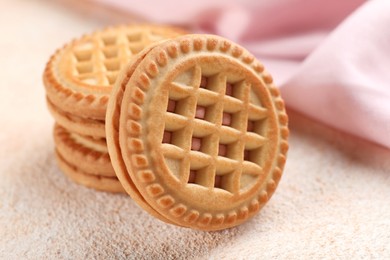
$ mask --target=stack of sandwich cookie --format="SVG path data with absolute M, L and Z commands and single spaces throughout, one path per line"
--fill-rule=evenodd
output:
M 54 135 L 58 164 L 65 174 L 78 183 L 101 190 L 116 192 L 127 192 L 142 208 L 155 217 L 170 224 L 202 230 L 219 230 L 239 225 L 254 216 L 272 196 L 282 175 L 288 148 L 288 121 L 283 102 L 270 74 L 265 70 L 263 65 L 242 47 L 226 39 L 212 35 L 187 35 L 179 29 L 155 26 L 123 26 L 103 30 L 74 41 L 57 52 L 48 63 L 44 75 L 48 106 L 56 121 Z
M 115 192 L 120 192 L 124 191 L 114 172 L 107 150 L 105 128 L 105 117 L 107 105 L 113 84 L 122 68 L 138 53 L 146 47 L 159 41 L 176 37 L 185 33 L 179 29 L 171 27 L 152 25 L 129 25 L 112 27 L 86 35 L 66 45 L 55 53 L 48 62 L 44 74 L 43 79 L 46 90 L 48 107 L 56 122 L 54 129 L 54 136 L 56 147 L 56 157 L 60 167 L 65 174 L 77 183 L 100 190 Z

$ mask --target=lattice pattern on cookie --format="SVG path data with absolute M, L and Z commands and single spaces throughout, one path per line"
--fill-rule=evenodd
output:
M 113 85 L 120 70 L 124 65 L 128 63 L 130 57 L 142 50 L 146 46 L 152 43 L 167 38 L 165 34 L 151 27 L 125 27 L 112 30 L 106 30 L 92 35 L 92 36 L 82 40 L 72 48 L 73 55 L 71 67 L 72 67 L 72 75 L 77 79 L 89 85 L 106 86 Z
M 162 44 L 151 51 L 140 64 L 138 68 L 142 73 L 124 80 L 120 86 L 124 91 L 123 98 L 120 92 L 113 101 L 117 102 L 114 112 L 128 111 L 120 116 L 126 123 L 122 129 L 131 140 L 138 139 L 137 146 L 129 142 L 117 143 L 121 149 L 124 161 L 129 171 L 124 172 L 124 177 L 131 176 L 138 190 L 150 205 L 165 217 L 179 225 L 205 230 L 216 230 L 238 225 L 254 215 L 270 198 L 274 192 L 281 177 L 286 158 L 288 130 L 284 104 L 279 92 L 273 83 L 272 77 L 265 71 L 262 64 L 240 47 L 233 43 L 215 36 L 188 35 Z M 263 151 L 264 162 L 261 162 L 263 174 L 256 181 L 256 189 L 249 189 L 237 195 L 215 189 L 223 185 L 232 176 L 237 180 L 235 172 L 214 175 L 213 185 L 208 186 L 207 190 L 201 190 L 203 180 L 201 168 L 192 171 L 190 167 L 208 161 L 215 164 L 215 158 L 226 158 L 222 156 L 209 156 L 200 151 L 208 147 L 204 145 L 211 134 L 209 127 L 214 123 L 195 118 L 198 95 L 192 96 L 194 88 L 200 89 L 202 73 L 207 79 L 215 75 L 219 63 L 214 65 L 207 59 L 208 66 L 201 63 L 208 53 L 233 61 L 244 66 L 250 74 L 255 73 L 256 77 L 249 76 L 246 85 L 250 85 L 248 111 L 254 107 L 265 112 L 265 116 L 248 113 L 247 124 L 239 129 L 246 129 L 246 133 L 240 135 L 239 140 L 243 140 L 252 133 L 264 138 L 267 143 L 260 147 Z M 171 69 L 167 70 L 167 63 L 173 68 L 186 61 L 190 62 L 185 64 L 201 64 L 210 68 L 215 73 L 195 67 L 192 72 L 180 74 L 173 83 L 162 82 L 160 77 L 172 76 L 177 70 Z M 190 153 L 199 152 L 196 161 L 191 161 L 188 173 L 183 176 L 177 176 L 182 187 L 176 190 L 178 182 L 173 182 L 169 173 L 181 172 L 182 158 L 190 158 Z M 183 142 L 177 139 L 179 131 L 185 132 L 188 125 L 192 125 L 195 120 L 203 123 L 198 127 L 204 127 L 203 136 L 188 135 L 190 141 Z M 240 76 L 247 79 L 245 71 L 232 78 L 228 72 L 226 82 L 225 98 L 234 97 L 238 91 L 234 87 L 239 81 Z M 140 100 L 135 94 L 136 90 L 142 92 L 148 97 L 157 98 L 152 104 L 145 102 L 146 98 Z M 156 129 L 163 140 L 163 145 L 156 146 Z M 160 130 L 163 125 L 160 119 L 169 118 L 170 124 L 165 124 L 165 134 Z M 253 156 L 254 152 L 248 147 L 242 156 L 248 158 Z M 156 88 L 164 90 L 165 100 L 161 100 L 161 95 L 155 96 Z M 245 183 L 247 178 L 251 178 L 252 174 L 241 174 L 239 181 Z M 167 111 L 160 111 L 160 102 L 167 103 Z M 207 90 L 220 96 L 220 91 L 203 87 Z M 144 113 L 145 105 L 157 113 L 150 114 L 150 110 Z M 198 116 L 206 115 L 207 111 L 200 108 Z M 232 127 L 227 127 L 232 133 L 241 132 Z M 165 164 L 160 168 L 161 156 L 165 157 Z M 219 141 L 212 146 L 216 150 L 219 145 Z M 217 128 L 223 127 L 221 118 Z M 230 182 L 236 187 L 241 185 L 234 182 Z M 189 117 L 186 109 L 192 109 Z M 169 88 L 169 97 L 165 96 Z M 224 123 L 230 124 L 227 118 Z M 133 184 L 125 180 L 125 184 Z M 245 164 L 244 159 L 239 163 Z
M 165 116 L 165 126 L 162 143 L 162 150 L 168 164 L 172 169 L 173 174 L 184 174 L 176 177 L 183 182 L 200 185 L 209 188 L 218 188 L 236 194 L 254 184 L 257 177 L 262 174 L 260 156 L 262 146 L 266 140 L 263 131 L 268 113 L 266 109 L 262 107 L 258 99 L 252 91 L 251 85 L 243 79 L 231 81 L 223 72 L 209 75 L 199 65 L 176 77 L 169 87 L 169 98 Z

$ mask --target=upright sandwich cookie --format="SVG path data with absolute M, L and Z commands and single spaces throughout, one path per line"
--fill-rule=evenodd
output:
M 217 230 L 239 225 L 254 215 L 269 199 L 275 190 L 281 176 L 286 159 L 288 130 L 284 103 L 270 75 L 264 69 L 263 65 L 243 48 L 223 38 L 210 35 L 187 35 L 160 43 L 143 51 L 123 70 L 114 87 L 109 103 L 106 118 L 106 134 L 110 156 L 117 176 L 127 192 L 148 212 L 164 221 L 182 226 L 205 230 Z

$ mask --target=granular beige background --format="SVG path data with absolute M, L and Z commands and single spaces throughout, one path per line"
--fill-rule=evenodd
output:
M 129 21 L 134 18 L 100 9 L 88 9 L 89 5 L 77 6 L 54 1 L 11 1 L 1 0 L 0 5 L 0 91 L 0 259 L 85 259 L 89 258 L 106 259 L 190 259 L 194 258 L 235 259 L 261 258 L 294 259 L 373 259 L 385 259 L 390 257 L 390 152 L 385 149 L 325 127 L 289 111 L 291 128 L 290 149 L 284 176 L 273 198 L 257 216 L 242 226 L 218 232 L 202 232 L 170 226 L 151 217 L 137 206 L 128 196 L 97 192 L 70 182 L 62 175 L 54 161 L 52 130 L 53 121 L 46 109 L 41 76 L 45 63 L 54 50 L 76 36 L 110 24 Z

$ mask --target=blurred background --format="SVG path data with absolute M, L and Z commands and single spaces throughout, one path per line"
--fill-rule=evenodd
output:
M 337 25 L 350 13 L 365 1 L 359 0 L 351 0 L 340 2 L 335 0 L 327 1 L 327 5 L 318 0 L 306 2 L 302 0 L 222 1 L 196 1 L 192 3 L 172 0 L 162 2 L 158 1 L 132 1 L 102 0 L 90 1 L 62 0 L 48 1 L 42 0 L 28 1 L 20 0 L 12 1 L 0 0 L 1 49 L 0 47 L 2 74 L 0 85 L 4 98 L 0 105 L 1 111 L 6 111 L 11 107 L 16 107 L 12 113 L 1 113 L 9 121 L 25 113 L 40 114 L 44 109 L 44 97 L 41 78 L 44 66 L 51 54 L 70 40 L 109 25 L 142 22 L 166 23 L 184 27 L 193 32 L 218 34 L 237 42 L 247 48 L 266 65 L 278 85 L 282 87 L 298 68 L 302 62 Z M 20 95 L 24 88 L 35 88 L 27 95 Z M 13 86 L 12 92 L 8 86 Z

